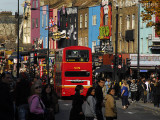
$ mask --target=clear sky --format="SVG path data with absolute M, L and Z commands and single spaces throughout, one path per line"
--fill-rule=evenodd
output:
M 14 13 L 18 11 L 18 0 L 0 0 L 0 12 L 3 11 L 12 11 L 13 13 L 11 14 L 16 14 Z M 26 0 L 19 0 L 19 2 L 20 14 L 24 13 L 23 12 L 22 5 L 20 4 L 24 3 L 22 2 Z

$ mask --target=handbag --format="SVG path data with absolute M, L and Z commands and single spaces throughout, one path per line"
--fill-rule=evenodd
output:
M 147 91 L 144 91 L 144 95 L 146 96 L 147 95 Z

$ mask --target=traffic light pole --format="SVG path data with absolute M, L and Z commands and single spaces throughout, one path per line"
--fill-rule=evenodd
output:
M 48 50 L 47 59 L 47 76 L 48 84 L 50 84 L 49 73 L 49 2 L 48 4 L 48 45 L 47 52 Z
M 117 13 L 116 14 L 116 27 L 115 40 L 115 60 L 114 64 L 115 62 L 114 67 L 114 81 L 117 80 L 115 81 L 120 82 L 118 81 L 117 70 L 117 64 L 116 64 L 118 60 L 118 58 L 117 54 L 118 50 L 117 51 L 118 47 L 118 6 L 116 6 Z

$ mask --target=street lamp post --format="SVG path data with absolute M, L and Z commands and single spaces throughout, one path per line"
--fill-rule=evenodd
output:
M 18 29 L 17 32 L 17 38 L 18 36 L 17 41 L 17 78 L 19 78 L 19 0 L 18 1 L 18 11 L 17 15 L 18 19 L 18 24 L 17 22 L 18 26 L 17 24 Z
M 140 30 L 139 26 L 140 18 L 140 4 L 138 4 L 138 46 L 137 59 L 137 76 L 138 80 L 140 77 L 140 73 L 139 75 L 140 70 L 139 65 L 140 67 L 139 63 L 140 65 L 140 56 L 139 58 L 140 50 L 140 43 L 139 38 L 140 32 L 139 34 Z
M 48 84 L 50 84 L 49 73 L 49 4 L 48 6 L 48 47 L 47 52 L 48 50 L 47 57 L 47 76 Z

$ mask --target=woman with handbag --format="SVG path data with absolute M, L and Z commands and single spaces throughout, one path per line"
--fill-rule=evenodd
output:
M 42 101 L 41 99 L 42 85 L 41 81 L 37 81 L 32 85 L 31 90 L 31 95 L 28 100 L 29 106 L 29 111 L 30 111 L 28 120 L 45 120 L 45 115 L 44 117 L 45 111 L 45 106 Z
M 45 85 L 43 90 L 42 93 L 42 100 L 46 108 L 47 113 L 46 118 L 46 120 L 55 120 L 54 107 L 55 106 L 54 101 L 54 97 L 52 92 L 51 85 L 47 84 L 48 85 Z
M 74 98 L 73 96 L 72 107 L 70 113 L 70 115 L 69 120 L 84 120 L 85 118 L 85 117 L 82 111 L 82 105 L 84 102 L 83 97 L 84 96 L 80 95 L 83 91 L 83 86 L 81 85 L 77 85 L 75 89 L 76 92 L 75 93 Z
M 86 103 L 85 114 L 86 120 L 96 120 L 97 119 L 95 109 L 96 104 L 95 95 L 95 88 L 91 87 L 88 89 L 88 91 L 86 97 Z

